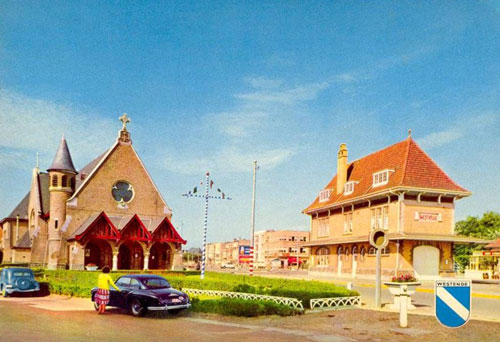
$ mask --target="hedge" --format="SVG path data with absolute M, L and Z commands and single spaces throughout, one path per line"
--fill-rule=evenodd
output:
M 284 305 L 266 301 L 252 301 L 241 299 L 230 298 L 210 299 L 200 300 L 196 297 L 192 299 L 192 305 L 191 310 L 195 312 L 209 313 L 213 313 L 230 316 L 253 317 L 264 315 L 270 315 L 289 316 L 302 313 L 298 310 L 285 305 Z
M 244 275 L 238 275 L 223 273 L 207 272 L 204 280 L 200 280 L 198 272 L 175 272 L 163 271 L 151 272 L 146 273 L 158 274 L 165 277 L 175 289 L 190 288 L 251 293 L 296 298 L 301 301 L 307 309 L 310 298 L 320 298 L 341 297 L 359 295 L 356 291 L 351 291 L 333 284 L 323 282 L 260 277 L 256 276 L 252 277 Z M 99 272 L 58 270 L 54 271 L 42 270 L 36 270 L 37 279 L 48 282 L 52 293 L 56 293 L 89 298 L 91 289 L 96 286 Z M 120 275 L 131 274 L 135 272 L 111 272 L 111 276 L 116 280 Z M 144 273 L 144 271 L 138 271 L 134 273 Z

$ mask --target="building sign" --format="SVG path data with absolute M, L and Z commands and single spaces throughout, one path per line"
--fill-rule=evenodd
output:
M 435 280 L 435 316 L 441 325 L 452 328 L 457 328 L 466 324 L 470 317 L 471 305 L 471 280 Z
M 250 246 L 239 246 L 239 263 L 248 263 L 251 261 L 250 252 Z
M 416 221 L 433 222 L 440 222 L 442 221 L 442 217 L 440 213 L 419 212 L 418 212 L 415 212 L 415 219 Z

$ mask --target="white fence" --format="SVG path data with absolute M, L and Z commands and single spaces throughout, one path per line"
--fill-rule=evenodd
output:
M 249 300 L 257 300 L 272 301 L 276 303 L 286 305 L 300 310 L 304 310 L 302 302 L 295 298 L 273 296 L 253 294 L 249 293 L 231 292 L 226 291 L 206 290 L 184 288 L 181 290 L 188 294 L 197 295 L 204 295 L 218 297 L 237 298 Z
M 322 298 L 316 298 L 310 300 L 310 306 L 313 311 L 316 308 L 335 308 L 343 306 L 348 306 L 361 305 L 361 296 L 352 296 L 350 297 L 344 297 Z

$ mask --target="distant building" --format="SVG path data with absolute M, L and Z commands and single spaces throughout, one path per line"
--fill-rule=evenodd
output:
M 250 241 L 246 239 L 234 239 L 233 241 L 227 242 L 221 242 L 207 243 L 207 265 L 214 267 L 220 267 L 224 264 L 231 263 L 235 265 L 241 264 L 247 262 L 242 258 L 240 256 L 240 247 L 250 246 Z
M 310 233 L 307 231 L 285 230 L 266 230 L 254 232 L 254 255 L 256 267 L 275 268 L 284 268 L 293 265 L 302 264 L 308 261 L 309 255 L 308 248 L 301 246 L 308 241 Z
M 453 274 L 453 244 L 482 242 L 482 240 L 454 235 L 455 200 L 470 196 L 470 192 L 457 184 L 425 153 L 409 135 L 407 139 L 357 160 L 348 163 L 346 144 L 341 144 L 338 152 L 337 165 L 337 173 L 318 195 L 311 205 L 303 211 L 311 217 L 311 241 L 305 245 L 311 247 L 310 271 L 323 272 L 344 276 L 371 275 L 375 273 L 375 249 L 369 245 L 369 233 L 375 229 L 383 229 L 387 231 L 389 243 L 382 256 L 382 274 L 388 276 L 403 274 L 412 274 L 420 278 L 444 276 Z

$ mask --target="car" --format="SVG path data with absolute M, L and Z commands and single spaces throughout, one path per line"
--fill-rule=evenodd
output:
M 157 275 L 141 274 L 135 275 L 126 275 L 119 277 L 115 283 L 121 292 L 117 291 L 111 287 L 110 290 L 110 299 L 108 306 L 116 307 L 128 310 L 134 316 L 142 316 L 148 311 L 165 311 L 172 314 L 177 314 L 182 311 L 189 308 L 191 305 L 188 295 L 184 292 L 173 289 L 167 280 L 163 277 Z M 95 301 L 95 296 L 97 292 L 97 288 L 91 289 L 91 299 L 94 303 L 95 310 L 98 310 L 98 305 Z
M 221 268 L 225 269 L 226 268 L 231 269 L 235 269 L 236 267 L 236 265 L 235 264 L 231 262 L 228 262 L 223 264 L 222 263 Z
M 3 296 L 6 297 L 16 292 L 22 293 L 31 292 L 35 292 L 40 291 L 40 286 L 38 282 L 34 279 L 34 275 L 32 270 L 28 268 L 14 267 L 16 268 L 5 268 L 1 271 L 0 278 L 0 290 Z

